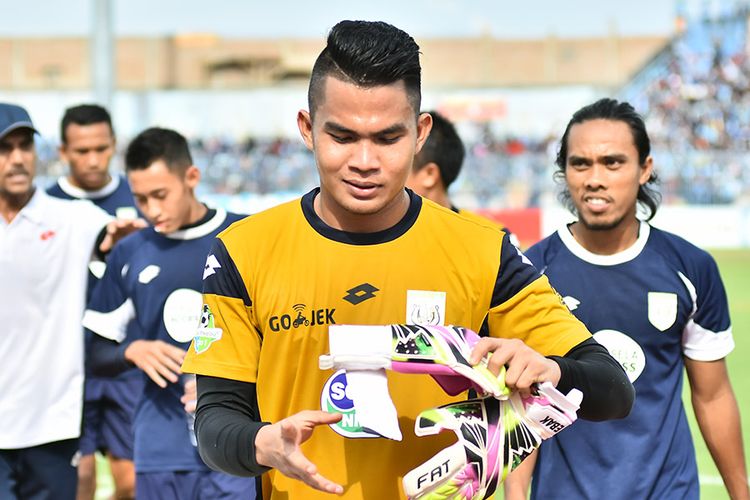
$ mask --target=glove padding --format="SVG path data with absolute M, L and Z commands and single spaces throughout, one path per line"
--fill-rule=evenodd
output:
M 468 362 L 473 348 L 480 339 L 476 333 L 467 328 L 451 326 L 408 325 L 394 324 L 386 326 L 335 325 L 329 328 L 329 336 L 344 335 L 350 336 L 365 331 L 372 341 L 372 335 L 387 335 L 391 336 L 389 352 L 383 352 L 376 348 L 368 348 L 368 342 L 354 342 L 345 349 L 334 349 L 333 338 L 331 342 L 331 354 L 320 356 L 319 365 L 321 369 L 374 370 L 384 368 L 403 373 L 430 374 L 448 395 L 457 395 L 471 388 L 475 389 L 480 396 L 490 394 L 496 397 L 504 397 L 510 394 L 504 383 L 504 370 L 497 377 L 487 369 L 488 356 L 473 366 Z M 371 345 L 382 344 L 374 341 Z
M 422 412 L 415 423 L 415 433 L 419 436 L 435 435 L 446 429 L 454 431 L 458 437 L 458 442 L 444 449 L 422 465 L 409 472 L 403 479 L 404 491 L 410 499 L 439 500 L 452 499 L 471 500 L 488 498 L 494 493 L 500 483 L 545 439 L 549 438 L 575 421 L 577 408 L 580 404 L 580 392 L 574 389 L 565 397 L 548 382 L 539 386 L 539 395 L 523 399 L 516 393 L 503 400 L 489 397 L 450 404 Z

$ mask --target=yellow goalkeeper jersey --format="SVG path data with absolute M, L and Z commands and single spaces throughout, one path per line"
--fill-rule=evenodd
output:
M 365 234 L 350 233 L 330 228 L 316 214 L 312 206 L 317 189 L 298 199 L 238 221 L 218 236 L 204 269 L 204 323 L 212 322 L 212 334 L 196 338 L 182 367 L 186 372 L 256 383 L 261 420 L 274 422 L 305 409 L 333 410 L 345 415 L 339 425 L 318 427 L 301 449 L 324 476 L 345 486 L 344 498 L 388 499 L 403 498 L 402 476 L 457 439 L 454 434 L 417 438 L 414 433 L 415 417 L 423 410 L 462 398 L 449 398 L 430 376 L 388 372 L 389 390 L 398 413 L 403 440 L 399 442 L 373 436 L 359 426 L 350 400 L 346 396 L 346 373 L 318 369 L 319 356 L 328 352 L 328 326 L 334 324 L 377 324 L 410 323 L 465 326 L 483 335 L 521 339 L 543 355 L 563 355 L 591 335 L 570 313 L 546 280 L 493 223 L 470 219 L 410 193 L 410 208 L 398 224 L 382 232 Z M 263 477 L 264 499 L 299 499 L 332 498 L 272 470 Z

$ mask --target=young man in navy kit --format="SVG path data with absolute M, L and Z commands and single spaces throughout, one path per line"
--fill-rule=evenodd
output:
M 133 441 L 132 420 L 138 395 L 142 390 L 142 380 L 135 369 L 114 378 L 93 377 L 87 365 L 84 395 L 84 405 L 80 447 L 78 500 L 94 500 L 97 482 L 95 451 L 106 453 L 115 487 L 115 499 L 134 498 L 135 474 L 133 463 Z M 110 115 L 106 109 L 94 104 L 83 104 L 66 109 L 61 122 L 60 158 L 70 166 L 68 174 L 60 177 L 46 192 L 52 196 L 65 199 L 87 199 L 115 217 L 127 219 L 137 215 L 129 185 L 122 175 L 112 175 L 109 168 L 117 145 Z M 89 294 L 104 271 L 104 261 L 98 260 L 90 263 Z
M 185 137 L 172 130 L 152 127 L 140 133 L 129 145 L 125 157 L 127 175 L 138 207 L 153 226 L 124 239 L 108 257 L 106 272 L 97 285 L 84 316 L 83 325 L 95 333 L 92 339 L 91 364 L 95 374 L 114 375 L 136 367 L 146 384 L 139 397 L 134 422 L 135 443 L 136 497 L 140 500 L 227 499 L 253 499 L 255 490 L 254 481 L 211 471 L 199 458 L 192 433 L 192 413 L 195 396 L 194 380 L 181 378 L 179 367 L 189 343 L 196 334 L 201 314 L 201 283 L 207 254 L 216 235 L 243 216 L 207 207 L 194 196 L 201 172 L 193 163 Z

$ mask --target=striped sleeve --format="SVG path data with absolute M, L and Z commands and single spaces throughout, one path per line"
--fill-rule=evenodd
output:
M 727 297 L 718 268 L 713 258 L 707 254 L 702 254 L 704 262 L 697 266 L 693 277 L 689 277 L 681 272 L 678 274 L 688 290 L 692 301 L 692 309 L 690 317 L 683 330 L 682 339 L 683 351 L 686 357 L 699 361 L 714 361 L 726 357 L 734 348 L 735 344 L 733 339 Z
M 255 325 L 252 319 L 253 304 L 243 277 L 223 241 L 217 237 L 207 257 L 203 275 L 203 308 L 200 325 L 183 364 L 183 371 L 191 373 L 252 383 L 256 382 L 258 361 L 262 339 L 259 328 Z

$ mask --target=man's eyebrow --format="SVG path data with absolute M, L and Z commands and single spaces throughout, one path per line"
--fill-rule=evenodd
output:
M 330 132 L 334 132 L 344 134 L 349 134 L 356 135 L 353 130 L 347 128 L 335 122 L 328 121 L 324 123 L 323 128 Z
M 335 122 L 329 121 L 325 122 L 323 127 L 326 131 L 350 135 L 358 136 L 359 134 L 348 128 Z M 398 123 L 373 133 L 372 136 L 380 136 L 400 133 L 406 130 L 406 125 Z
M 161 187 L 142 193 L 133 191 L 133 195 L 136 196 L 144 196 L 142 197 L 154 196 L 165 190 L 167 188 Z
M 626 154 L 622 153 L 612 153 L 614 154 L 610 154 L 604 155 L 603 154 L 602 159 L 608 160 L 612 160 L 621 161 L 623 162 L 627 160 L 628 156 Z
M 389 135 L 397 133 L 400 133 L 406 130 L 406 126 L 402 124 L 395 124 L 393 125 L 375 133 L 375 135 Z
M 584 163 L 588 164 L 592 163 L 592 160 L 586 157 L 579 156 L 575 155 L 570 155 L 568 158 L 568 163 L 574 163 L 572 162 L 580 163 Z

